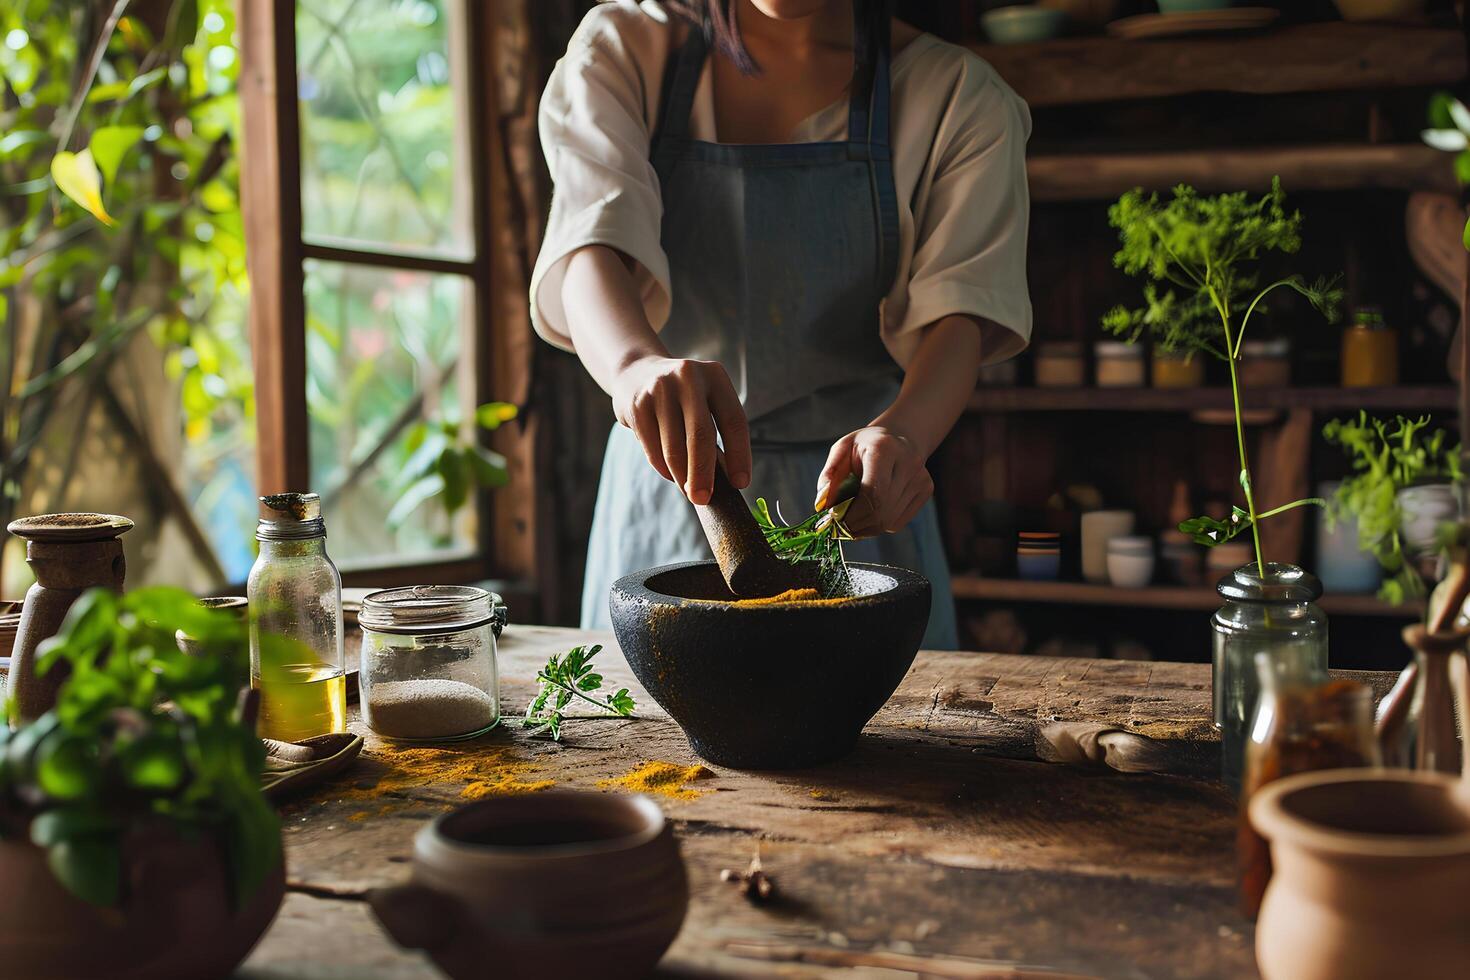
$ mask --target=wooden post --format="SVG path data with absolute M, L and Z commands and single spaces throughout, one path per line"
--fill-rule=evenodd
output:
M 251 289 L 249 320 L 256 393 L 257 485 L 261 493 L 309 489 L 310 474 L 306 398 L 305 313 L 300 184 L 300 149 L 295 41 L 295 4 L 290 0 L 236 0 L 241 63 L 239 83 L 243 146 L 240 157 L 242 203 Z

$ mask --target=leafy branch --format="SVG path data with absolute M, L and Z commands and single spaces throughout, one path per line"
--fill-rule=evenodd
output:
M 836 503 L 809 516 L 798 524 L 788 525 L 772 514 L 765 498 L 758 498 L 752 512 L 769 546 L 780 557 L 796 565 L 810 563 L 816 566 L 818 583 L 824 597 L 852 595 L 853 587 L 842 550 L 843 542 L 855 540 L 843 521 L 857 490 L 858 480 L 850 475 L 840 486 L 834 497 Z
M 604 677 L 594 671 L 593 658 L 603 649 L 599 644 L 591 647 L 577 646 L 561 655 L 553 654 L 536 676 L 542 687 L 528 705 L 522 727 L 534 729 L 533 734 L 548 733 L 553 740 L 560 741 L 562 725 L 568 717 L 564 712 L 576 698 L 611 716 L 632 717 L 636 705 L 627 688 L 621 688 L 616 693 L 606 694 L 600 701 L 589 693 L 600 690 Z
M 1301 212 L 1287 210 L 1279 178 L 1274 178 L 1270 192 L 1254 201 L 1243 191 L 1204 198 L 1186 184 L 1176 187 L 1168 203 L 1139 189 L 1127 192 L 1109 210 L 1110 224 L 1119 230 L 1120 246 L 1113 263 L 1127 274 L 1144 277 L 1144 308 L 1131 310 L 1121 306 L 1109 311 L 1102 319 L 1104 329 L 1132 344 L 1148 332 L 1161 350 L 1203 353 L 1228 362 L 1239 464 L 1238 478 L 1246 502 L 1223 521 L 1206 516 L 1182 522 L 1179 528 L 1201 544 L 1214 547 L 1250 530 L 1259 573 L 1266 574 L 1259 533 L 1259 521 L 1300 506 L 1323 503 L 1317 498 L 1304 498 L 1263 512 L 1258 509 L 1246 446 L 1238 368 L 1243 343 L 1253 315 L 1266 312 L 1265 298 L 1278 289 L 1294 290 L 1330 322 L 1335 322 L 1342 294 L 1335 280 L 1319 279 L 1310 283 L 1299 274 L 1280 278 L 1257 290 L 1259 276 L 1247 266 L 1271 251 L 1293 254 L 1301 248 Z

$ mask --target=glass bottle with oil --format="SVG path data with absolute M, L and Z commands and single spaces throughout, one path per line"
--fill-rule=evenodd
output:
M 346 686 L 340 573 L 325 551 L 326 534 L 317 493 L 283 493 L 261 497 L 258 530 L 259 553 L 247 583 L 252 686 L 261 692 L 257 731 L 260 736 L 289 742 L 346 729 Z

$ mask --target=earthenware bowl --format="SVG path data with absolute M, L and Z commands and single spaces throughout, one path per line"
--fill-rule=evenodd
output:
M 1021 5 L 1001 8 L 989 11 L 981 15 L 981 23 L 992 42 L 999 44 L 1009 44 L 1038 42 L 1056 37 L 1066 24 L 1067 16 L 1063 11 L 1035 6 Z
M 0 841 L 0 964 L 0 974 L 32 980 L 152 980 L 229 977 L 273 920 L 285 893 L 284 867 L 275 867 L 243 905 L 236 906 L 222 847 L 208 842 L 166 837 L 130 844 L 124 870 L 123 903 L 117 907 L 101 908 L 74 896 L 58 882 L 48 866 L 46 852 L 22 837 Z
M 401 946 L 423 950 L 454 980 L 489 977 L 590 976 L 615 979 L 647 977 L 679 932 L 688 903 L 687 878 L 677 842 L 659 807 L 646 797 L 553 790 L 534 794 L 487 799 L 440 816 L 415 836 L 411 879 L 407 884 L 370 891 L 367 898 L 378 918 Z
M 682 728 L 696 754 L 712 762 L 734 768 L 775 769 L 814 766 L 847 754 L 867 722 L 895 690 L 914 659 L 926 627 L 930 605 L 930 583 L 910 570 L 874 564 L 849 564 L 857 596 L 845 600 L 751 605 L 733 603 L 713 561 L 671 565 L 635 573 L 616 581 L 610 592 L 611 619 L 620 647 L 639 682 Z
M 1251 823 L 1270 842 L 1273 870 L 1256 929 L 1257 961 L 1265 980 L 1373 980 L 1384 977 L 1412 977 L 1416 980 L 1463 980 L 1470 960 L 1470 937 L 1465 902 L 1470 893 L 1470 802 L 1462 791 L 1462 780 L 1439 773 L 1393 769 L 1352 769 L 1303 773 L 1270 783 L 1255 794 L 1248 805 Z

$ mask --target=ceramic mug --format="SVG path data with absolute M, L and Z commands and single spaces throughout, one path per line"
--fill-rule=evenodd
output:
M 688 889 L 684 864 L 671 829 L 658 806 L 646 797 L 556 790 L 485 800 L 440 816 L 416 834 L 410 882 L 369 892 L 367 900 L 391 936 L 404 947 L 423 950 L 454 980 L 488 976 L 538 976 L 554 961 L 567 975 L 630 979 L 649 975 L 677 934 L 687 909 Z
M 1107 558 L 1107 545 L 1110 538 L 1132 534 L 1136 517 L 1132 512 L 1123 510 L 1094 510 L 1081 515 L 1082 573 L 1085 581 L 1105 585 L 1108 581 Z
M 1270 842 L 1273 870 L 1256 929 L 1257 962 L 1264 980 L 1374 980 L 1387 976 L 1421 980 L 1463 980 L 1470 966 L 1470 801 L 1470 783 L 1440 773 L 1392 769 L 1351 769 L 1312 772 L 1287 777 L 1259 789 L 1249 804 L 1249 816 L 1257 831 Z

